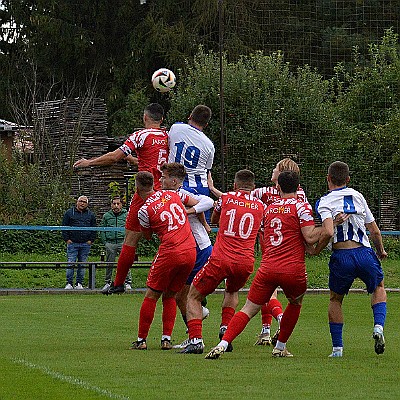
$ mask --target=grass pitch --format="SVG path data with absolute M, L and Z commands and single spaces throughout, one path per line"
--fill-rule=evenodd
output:
M 0 400 L 36 399 L 213 399 L 321 399 L 359 399 L 364 398 L 394 399 L 400 397 L 398 366 L 400 355 L 400 338 L 397 332 L 400 304 L 400 293 L 389 293 L 388 298 L 388 315 L 385 334 L 387 344 L 385 353 L 379 356 L 374 353 L 372 335 L 372 315 L 369 296 L 362 294 L 350 294 L 344 300 L 345 325 L 344 334 L 345 350 L 343 359 L 328 359 L 331 348 L 327 317 L 328 295 L 306 295 L 299 322 L 288 344 L 288 348 L 294 355 L 294 359 L 272 359 L 270 347 L 253 346 L 261 325 L 261 318 L 256 316 L 234 343 L 234 352 L 225 354 L 218 360 L 205 360 L 203 355 L 184 355 L 160 350 L 161 322 L 161 303 L 159 303 L 148 341 L 149 351 L 128 351 L 130 342 L 136 339 L 138 315 L 143 296 L 139 294 L 112 296 L 67 294 L 63 295 L 0 296 Z M 208 296 L 211 315 L 204 323 L 204 338 L 207 351 L 218 343 L 221 295 Z M 176 344 L 185 338 L 185 328 L 178 314 L 173 337 Z M 241 294 L 241 305 L 247 296 Z

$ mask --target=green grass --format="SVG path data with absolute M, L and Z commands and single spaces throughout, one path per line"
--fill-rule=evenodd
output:
M 65 286 L 65 269 L 54 270 L 48 269 L 30 269 L 20 270 L 0 269 L 0 288 L 22 288 L 31 289 L 54 288 L 61 288 Z M 309 257 L 306 259 L 308 275 L 308 284 L 310 288 L 326 288 L 328 283 L 328 252 L 318 257 Z M 40 254 L 14 254 L 0 253 L 0 260 L 5 261 L 61 261 L 65 262 L 65 255 L 55 254 L 42 255 Z M 400 288 L 400 259 L 388 259 L 383 262 L 383 267 L 385 274 L 385 286 L 389 288 Z M 148 271 L 148 269 L 132 269 L 133 287 L 144 288 Z M 97 287 L 103 287 L 104 281 L 105 269 L 99 269 L 96 274 L 96 279 Z M 366 286 L 362 282 L 357 280 L 352 287 L 357 288 L 363 288 Z M 98 261 L 97 257 L 90 257 L 88 261 Z M 256 270 L 259 264 L 259 257 L 256 263 Z M 246 286 L 249 287 L 251 278 Z M 149 256 L 146 260 L 152 260 Z M 88 273 L 86 273 L 86 278 L 88 277 Z
M 149 351 L 127 351 L 130 341 L 136 339 L 138 315 L 143 296 L 139 294 L 112 296 L 68 294 L 64 295 L 0 296 L 0 324 L 1 342 L 0 365 L 0 400 L 36 399 L 187 399 L 290 399 L 394 399 L 400 396 L 398 381 L 398 361 L 400 357 L 400 338 L 397 334 L 400 304 L 400 293 L 388 293 L 388 318 L 385 330 L 387 345 L 385 354 L 378 356 L 373 352 L 371 308 L 369 295 L 351 293 L 344 301 L 345 322 L 344 336 L 345 350 L 343 359 L 328 359 L 331 348 L 327 315 L 328 295 L 306 295 L 299 322 L 287 346 L 295 357 L 291 359 L 272 359 L 269 347 L 252 346 L 261 325 L 260 317 L 256 316 L 234 343 L 234 352 L 226 354 L 219 360 L 206 360 L 200 355 L 183 355 L 159 349 L 161 330 L 161 303 L 158 307 L 148 340 Z M 208 297 L 211 315 L 204 323 L 204 338 L 207 350 L 218 343 L 221 295 L 212 295 Z M 177 343 L 185 338 L 185 327 L 178 316 L 173 337 Z M 246 298 L 241 294 L 241 305 Z

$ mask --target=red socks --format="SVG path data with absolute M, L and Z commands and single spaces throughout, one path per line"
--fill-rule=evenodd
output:
M 279 300 L 275 299 L 270 299 L 268 303 L 267 304 L 267 309 L 270 314 L 271 314 L 276 320 L 278 316 L 283 313 L 282 305 L 281 304 Z
M 187 322 L 188 329 L 189 333 L 189 339 L 200 338 L 202 338 L 202 320 L 200 319 L 192 319 Z
M 269 310 L 268 305 L 269 303 L 265 304 L 261 307 L 262 322 L 262 325 L 266 325 L 270 326 L 272 322 L 272 315 Z
M 149 330 L 154 317 L 157 301 L 157 300 L 145 297 L 142 304 L 140 311 L 139 323 L 138 336 L 140 338 L 146 339 L 148 335 Z
M 235 314 L 235 309 L 231 307 L 224 307 L 222 308 L 221 319 L 221 325 L 219 326 L 228 326 L 230 322 Z
M 280 326 L 280 331 L 278 340 L 283 343 L 287 342 L 294 329 L 299 317 L 301 309 L 301 305 L 296 305 L 289 303 L 288 304 L 283 314 Z
M 241 311 L 238 311 L 234 316 L 231 320 L 231 321 L 223 337 L 223 340 L 225 340 L 229 343 L 231 343 L 244 329 L 250 320 L 250 319 L 247 314 L 246 314 Z
M 162 320 L 163 324 L 163 335 L 170 336 L 172 335 L 172 332 L 174 327 L 176 316 L 176 301 L 174 297 L 169 297 L 171 298 L 166 298 L 162 300 L 163 304 Z
M 116 276 L 114 282 L 114 286 L 123 286 L 128 273 L 134 262 L 135 256 L 136 247 L 128 246 L 130 245 L 123 244 L 117 265 Z

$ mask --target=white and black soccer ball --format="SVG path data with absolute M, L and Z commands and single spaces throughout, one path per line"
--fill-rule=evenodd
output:
M 153 85 L 154 89 L 162 93 L 165 93 L 169 91 L 175 86 L 176 82 L 176 78 L 174 73 L 170 70 L 166 68 L 161 68 L 153 73 L 151 80 Z

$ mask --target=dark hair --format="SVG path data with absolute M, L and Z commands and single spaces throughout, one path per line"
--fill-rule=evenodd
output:
M 153 121 L 160 122 L 163 120 L 164 116 L 164 110 L 162 106 L 160 104 L 156 103 L 151 103 L 145 108 L 144 113 L 150 117 Z
M 169 177 L 175 178 L 183 182 L 184 178 L 185 180 L 186 172 L 184 167 L 182 164 L 174 162 L 175 163 L 164 163 L 160 168 L 162 172 L 166 171 L 168 173 Z
M 235 180 L 234 180 L 238 188 L 246 190 L 253 190 L 254 188 L 255 176 L 253 172 L 249 170 L 245 169 L 236 172 L 235 176 Z
M 328 170 L 328 174 L 330 177 L 331 181 L 335 186 L 339 186 L 344 185 L 346 184 L 349 177 L 349 168 L 347 164 L 343 162 L 339 161 L 335 161 L 329 166 Z
M 141 171 L 137 173 L 135 178 L 136 186 L 146 189 L 150 189 L 153 186 L 154 182 L 154 178 L 152 174 L 150 172 L 146 171 Z
M 204 105 L 197 105 L 192 111 L 190 117 L 191 120 L 203 128 L 206 127 L 209 122 L 211 118 L 212 113 L 210 108 Z
M 278 185 L 279 185 L 282 192 L 286 194 L 287 193 L 294 193 L 297 191 L 299 184 L 299 175 L 297 172 L 293 171 L 283 171 L 279 174 L 278 179 Z
M 122 204 L 122 200 L 120 196 L 114 196 L 111 198 L 111 202 L 112 204 L 114 200 L 119 200 Z

